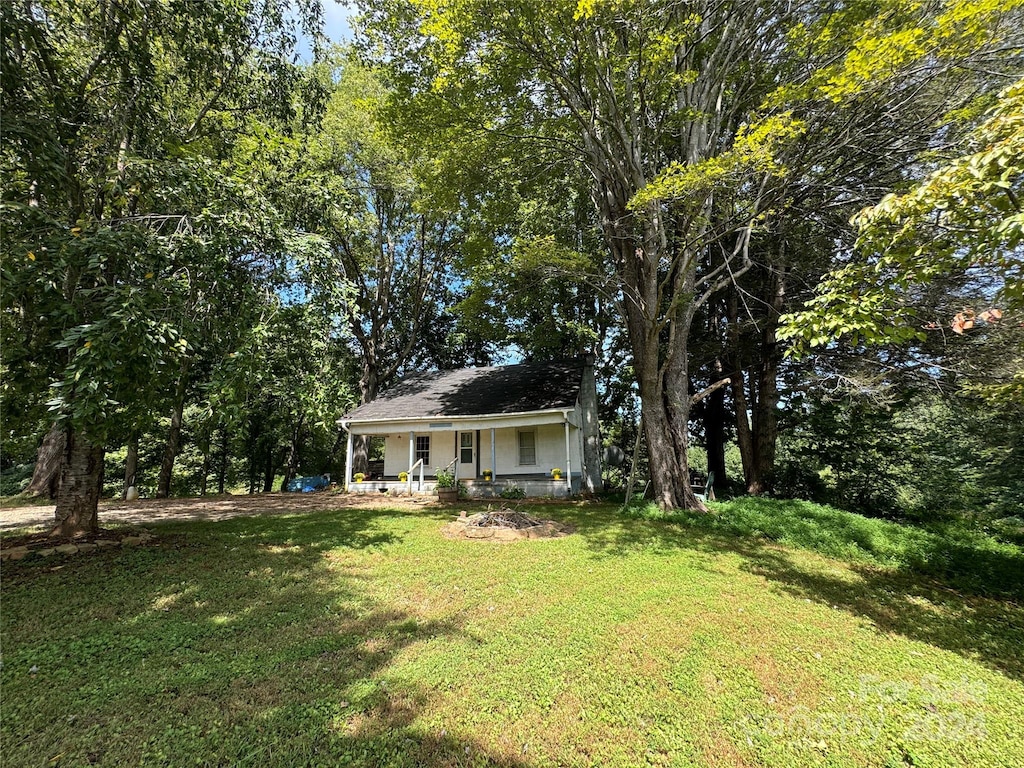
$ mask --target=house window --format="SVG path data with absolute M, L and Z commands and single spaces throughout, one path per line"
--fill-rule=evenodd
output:
M 469 432 L 462 432 L 460 439 L 460 462 L 463 464 L 470 464 L 474 462 L 473 449 L 473 433 Z
M 430 465 L 430 435 L 425 436 L 417 436 L 416 441 L 415 456 L 417 461 L 422 459 L 425 467 Z
M 519 465 L 536 465 L 536 433 L 533 431 L 521 431 L 518 433 Z

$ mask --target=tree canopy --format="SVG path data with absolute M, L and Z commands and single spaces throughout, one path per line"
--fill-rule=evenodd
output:
M 1024 303 L 1024 163 L 1024 81 L 1018 81 L 1001 92 L 981 124 L 967 136 L 967 152 L 937 166 L 905 192 L 891 193 L 852 218 L 858 232 L 858 258 L 827 276 L 803 311 L 787 316 L 784 337 L 797 339 L 808 347 L 819 347 L 846 335 L 876 344 L 926 340 L 929 334 L 948 332 L 962 336 L 986 332 L 995 337 L 1004 359 L 988 367 L 988 374 L 969 383 L 992 398 L 1024 400 L 1024 335 L 1020 321 Z M 958 290 L 947 291 L 937 306 L 921 301 L 938 280 L 951 280 Z

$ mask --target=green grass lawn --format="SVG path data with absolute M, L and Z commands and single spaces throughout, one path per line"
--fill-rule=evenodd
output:
M 738 502 L 719 506 L 713 518 L 626 518 L 607 505 L 543 506 L 540 512 L 578 525 L 576 534 L 560 539 L 499 544 L 447 540 L 440 535 L 442 511 L 343 510 L 298 516 L 153 526 L 160 546 L 4 565 L 2 589 L 2 763 L 8 765 L 438 766 L 689 765 L 1014 766 L 1024 764 L 1024 609 L 1012 575 L 1024 557 L 1020 548 L 980 539 L 951 541 L 809 505 Z M 968 573 L 967 547 L 981 568 L 1005 568 L 1008 574 L 988 595 Z

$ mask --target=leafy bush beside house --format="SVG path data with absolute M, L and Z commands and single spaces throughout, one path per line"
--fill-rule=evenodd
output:
M 444 489 L 455 488 L 456 486 L 456 481 L 454 471 L 445 469 L 439 469 L 435 471 L 436 487 Z

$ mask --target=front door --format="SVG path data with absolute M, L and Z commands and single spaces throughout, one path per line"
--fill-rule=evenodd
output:
M 471 431 L 459 433 L 459 467 L 458 476 L 461 478 L 476 478 L 476 448 L 475 433 Z

